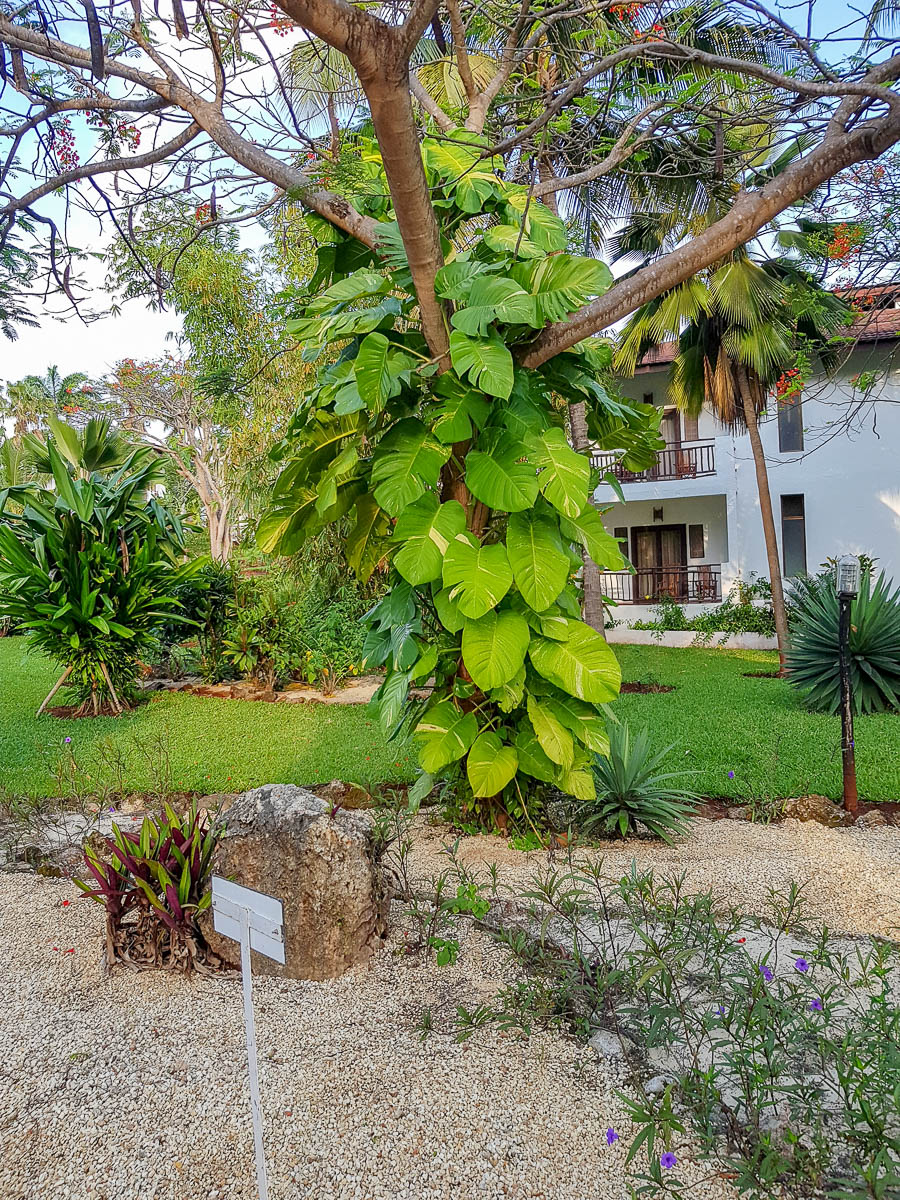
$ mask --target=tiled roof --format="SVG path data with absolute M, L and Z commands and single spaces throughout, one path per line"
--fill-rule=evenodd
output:
M 874 309 L 863 314 L 846 330 L 846 336 L 859 342 L 869 343 L 884 340 L 891 340 L 900 337 L 900 309 Z M 678 343 L 674 340 L 660 344 L 644 354 L 638 366 L 638 370 L 648 370 L 671 363 L 676 356 Z

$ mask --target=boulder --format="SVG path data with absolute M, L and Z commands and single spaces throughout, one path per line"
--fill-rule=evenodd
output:
M 783 815 L 784 819 L 795 819 L 801 821 L 815 821 L 833 827 L 842 823 L 842 809 L 827 797 L 815 794 L 811 794 L 788 799 L 784 802 Z
M 387 906 L 374 853 L 374 823 L 369 813 L 340 809 L 331 816 L 329 803 L 305 789 L 289 785 L 268 785 L 241 794 L 226 811 L 226 830 L 215 852 L 213 873 L 280 899 L 283 904 L 286 963 L 282 965 L 253 952 L 253 972 L 290 978 L 320 980 L 337 977 L 356 965 L 367 962 L 385 934 Z M 201 928 L 210 948 L 232 964 L 239 958 L 237 944 L 215 933 L 210 913 L 206 913 Z
M 854 823 L 857 827 L 865 829 L 888 826 L 889 822 L 883 813 L 876 810 L 870 810 L 858 816 Z

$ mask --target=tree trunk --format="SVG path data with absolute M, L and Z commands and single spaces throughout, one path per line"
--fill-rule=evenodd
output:
M 582 548 L 583 570 L 583 620 L 596 631 L 603 633 L 605 626 L 605 614 L 601 573 L 597 565 L 590 556 L 586 549 Z M 587 453 L 589 443 L 586 420 L 585 401 L 576 402 L 568 405 L 573 449 L 580 453 Z
M 783 672 L 786 653 L 789 647 L 789 637 L 784 598 L 782 575 L 776 529 L 769 485 L 766 461 L 758 426 L 758 416 L 754 392 L 759 392 L 762 386 L 756 381 L 756 389 L 752 385 L 749 371 L 740 367 L 737 373 L 745 420 L 753 454 L 771 586 L 772 606 L 781 667 Z

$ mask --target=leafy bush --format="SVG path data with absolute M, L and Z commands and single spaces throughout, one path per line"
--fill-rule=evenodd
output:
M 223 639 L 223 655 L 239 675 L 254 677 L 267 687 L 272 688 L 289 678 L 300 666 L 303 656 L 303 643 L 300 635 L 301 617 L 296 596 L 282 588 L 267 586 L 250 586 L 243 580 L 234 599 Z
M 667 631 L 690 630 L 696 632 L 695 644 L 709 644 L 715 635 L 757 634 L 767 637 L 775 637 L 774 617 L 771 605 L 771 588 L 767 581 L 760 578 L 749 582 L 735 581 L 726 600 L 716 607 L 690 618 L 686 616 L 683 606 L 671 598 L 663 598 L 655 610 L 654 618 L 649 621 L 636 621 L 631 623 L 630 628 L 662 632 Z
M 882 572 L 874 583 L 869 573 L 861 576 L 859 594 L 852 600 L 849 644 L 854 710 L 857 714 L 900 708 L 900 589 L 895 590 Z M 810 708 L 831 713 L 838 713 L 840 705 L 839 624 L 839 602 L 832 573 L 799 579 L 792 584 L 792 643 L 786 662 L 788 677 L 793 686 L 803 691 Z
M 177 519 L 147 494 L 159 478 L 157 462 L 145 451 L 135 451 L 120 469 L 108 477 L 95 473 L 79 479 L 49 441 L 46 449 L 56 491 L 24 486 L 0 491 L 0 612 L 29 630 L 29 642 L 65 669 L 47 701 L 64 682 L 82 698 L 82 712 L 97 715 L 106 701 L 114 712 L 121 712 L 134 694 L 140 657 L 154 647 L 161 618 L 170 618 L 180 607 L 171 590 L 195 572 L 194 564 L 177 565 L 183 547 L 183 531 Z M 22 512 L 9 511 L 9 501 L 23 505 Z
M 183 612 L 182 619 L 166 621 L 158 632 L 164 664 L 173 669 L 173 678 L 181 665 L 179 644 L 185 635 L 185 618 L 191 622 L 190 631 L 196 637 L 198 645 L 197 666 L 204 679 L 214 683 L 223 678 L 226 667 L 223 652 L 223 640 L 229 611 L 237 585 L 236 572 L 233 565 L 219 562 L 204 556 L 198 561 L 196 573 L 171 589 Z
M 133 967 L 164 967 L 188 972 L 217 964 L 206 948 L 197 923 L 198 916 L 210 906 L 211 857 L 223 828 L 198 812 L 195 801 L 182 817 L 167 803 L 160 818 L 145 817 L 139 832 L 125 832 L 113 823 L 111 838 L 99 838 L 101 848 L 88 844 L 84 860 L 91 879 L 74 881 L 86 896 L 104 905 L 106 912 L 106 951 L 108 963 L 121 962 Z
M 625 724 L 610 725 L 608 755 L 595 754 L 592 765 L 597 797 L 583 803 L 577 810 L 577 823 L 585 832 L 605 834 L 618 833 L 622 838 L 642 827 L 655 836 L 671 843 L 673 835 L 686 832 L 697 797 L 685 790 L 673 787 L 671 781 L 684 776 L 687 772 L 660 771 L 661 764 L 674 747 L 655 752 L 651 748 L 646 728 L 633 736 Z

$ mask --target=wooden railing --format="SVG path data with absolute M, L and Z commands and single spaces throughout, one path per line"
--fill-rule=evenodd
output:
M 682 567 L 674 566 L 639 568 L 632 574 L 628 572 L 606 573 L 601 576 L 604 594 L 619 604 L 655 604 L 664 598 L 670 598 L 680 603 L 708 603 L 721 601 L 721 565 L 716 563 Z
M 610 453 L 596 453 L 591 456 L 592 464 L 606 473 L 611 471 L 619 482 L 645 482 L 703 477 L 715 474 L 714 442 L 679 446 L 671 446 L 659 451 L 655 465 L 644 472 L 636 473 L 626 470 L 620 463 L 617 455 Z

